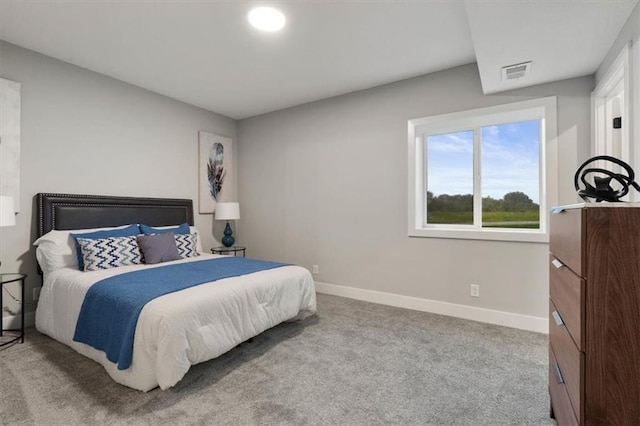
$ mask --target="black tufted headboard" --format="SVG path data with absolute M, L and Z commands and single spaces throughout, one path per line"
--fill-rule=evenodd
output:
M 186 222 L 190 225 L 194 225 L 193 202 L 189 199 L 173 199 L 86 195 L 37 193 L 37 236 L 39 237 L 54 229 L 61 230 L 93 228 L 115 226 L 137 223 L 142 223 L 152 226 L 174 225 Z

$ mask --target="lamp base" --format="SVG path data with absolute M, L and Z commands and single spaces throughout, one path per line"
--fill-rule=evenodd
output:
M 227 221 L 224 231 L 224 236 L 221 241 L 222 241 L 222 243 L 225 247 L 229 247 L 233 246 L 235 242 L 235 238 L 232 235 L 232 230 L 230 225 Z

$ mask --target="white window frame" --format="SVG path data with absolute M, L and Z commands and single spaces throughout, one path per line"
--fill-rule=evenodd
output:
M 549 239 L 548 224 L 549 207 L 557 205 L 557 129 L 556 96 L 543 98 L 409 120 L 408 129 L 408 236 L 413 237 L 471 239 L 547 243 Z M 466 130 L 471 130 L 481 127 L 530 120 L 541 119 L 540 162 L 540 229 L 499 228 L 483 228 L 479 225 L 462 225 L 426 224 L 426 166 L 425 147 L 426 135 L 449 133 Z M 480 194 L 480 160 L 477 154 L 478 137 L 474 136 L 474 194 Z M 481 223 L 480 197 L 474 196 L 474 217 L 474 223 Z

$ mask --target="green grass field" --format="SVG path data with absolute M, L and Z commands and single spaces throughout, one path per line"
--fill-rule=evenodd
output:
M 539 215 L 538 211 L 522 212 L 509 212 L 503 211 L 501 212 L 483 212 L 483 227 L 520 228 L 531 228 L 535 229 L 539 228 Z M 473 212 L 435 212 L 429 211 L 427 217 L 428 223 L 435 224 L 464 224 L 473 225 Z

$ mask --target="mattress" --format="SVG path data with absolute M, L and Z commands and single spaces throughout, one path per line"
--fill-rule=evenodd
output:
M 203 254 L 198 257 L 178 260 L 157 265 L 135 265 L 83 273 L 74 268 L 62 268 L 46 274 L 36 313 L 36 328 L 41 332 L 69 346 L 78 352 L 100 363 L 115 381 L 131 388 L 147 391 L 158 386 L 162 389 L 168 389 L 180 381 L 192 365 L 212 359 L 230 350 L 240 343 L 282 322 L 302 319 L 316 312 L 315 282 L 307 269 L 297 266 L 285 266 L 203 284 L 159 297 L 146 304 L 141 312 L 136 326 L 131 366 L 126 370 L 118 370 L 117 365 L 107 360 L 105 353 L 73 340 L 77 320 L 86 292 L 94 283 L 111 276 L 140 269 L 161 267 L 166 264 L 196 262 L 203 259 L 222 258 L 222 256 Z

